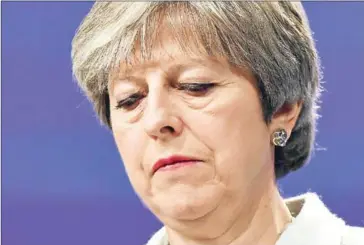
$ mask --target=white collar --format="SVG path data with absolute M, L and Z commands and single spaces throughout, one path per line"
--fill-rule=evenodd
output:
M 301 206 L 301 210 L 293 221 L 282 234 L 276 244 L 277 245 L 287 245 L 291 244 L 300 245 L 340 245 L 345 226 L 345 222 L 330 211 L 315 193 L 308 193 L 295 197 L 286 199 L 286 204 L 290 210 L 297 209 L 297 206 Z
M 345 222 L 329 211 L 329 210 L 315 193 L 307 193 L 299 196 L 286 199 L 286 204 L 292 213 L 299 212 L 293 221 L 282 234 L 275 245 L 292 245 L 290 244 L 299 245 L 340 245 L 341 243 L 342 236 L 345 226 Z M 168 245 L 168 239 L 165 227 L 156 232 L 148 242 L 147 245 Z

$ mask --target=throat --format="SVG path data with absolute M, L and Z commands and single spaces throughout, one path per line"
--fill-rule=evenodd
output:
M 255 202 L 249 201 L 244 202 L 241 209 L 234 207 L 229 210 L 220 210 L 220 215 L 215 215 L 215 217 L 210 217 L 204 220 L 205 224 L 200 222 L 198 227 L 191 223 L 190 225 L 194 230 L 199 232 L 194 232 L 189 229 L 176 231 L 167 227 L 167 231 L 169 239 L 169 245 L 250 245 L 255 244 L 274 245 L 287 227 L 292 222 L 292 217 L 288 208 L 277 190 L 277 193 L 267 196 L 263 196 Z M 230 215 L 232 213 L 235 215 Z

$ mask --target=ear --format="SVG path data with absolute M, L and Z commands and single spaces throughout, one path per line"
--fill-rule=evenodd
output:
M 289 138 L 294 127 L 296 123 L 302 108 L 302 101 L 299 101 L 292 104 L 284 104 L 273 116 L 271 122 L 269 126 L 270 133 L 273 134 L 276 130 L 281 129 L 285 129 Z

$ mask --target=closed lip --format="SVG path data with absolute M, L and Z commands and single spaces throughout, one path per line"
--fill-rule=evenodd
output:
M 153 165 L 152 170 L 153 174 L 161 168 L 165 166 L 174 164 L 180 162 L 198 161 L 202 161 L 201 160 L 194 157 L 185 156 L 179 155 L 174 155 L 169 157 L 160 159 Z

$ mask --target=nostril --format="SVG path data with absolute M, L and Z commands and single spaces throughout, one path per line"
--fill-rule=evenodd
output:
M 170 133 L 174 133 L 175 131 L 173 127 L 169 126 L 166 126 L 161 129 L 161 133 L 165 133 L 169 132 Z

